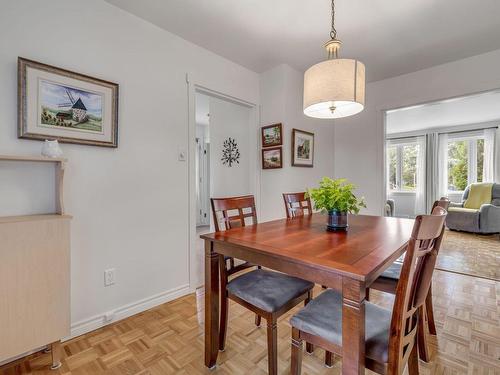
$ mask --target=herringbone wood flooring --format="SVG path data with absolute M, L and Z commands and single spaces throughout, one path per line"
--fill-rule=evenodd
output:
M 229 329 L 226 352 L 220 353 L 217 370 L 211 372 L 203 367 L 203 325 L 199 323 L 195 295 L 189 295 L 64 343 L 64 356 L 63 365 L 58 371 L 50 371 L 48 367 L 50 360 L 50 354 L 36 354 L 5 366 L 0 371 L 1 375 L 22 374 L 80 375 L 91 374 L 127 374 L 131 375 L 188 374 L 267 374 L 267 357 L 265 329 L 255 328 L 253 314 L 236 304 L 231 304 Z M 500 329 L 499 320 L 500 298 L 500 283 L 483 279 L 436 271 L 434 283 L 434 303 L 438 329 L 437 340 L 430 337 L 433 359 L 430 364 L 420 363 L 421 374 L 456 375 L 500 375 Z M 281 374 L 287 374 L 289 370 L 290 345 L 289 315 L 282 318 L 279 325 L 279 366 Z M 323 351 L 318 348 L 312 356 L 304 355 L 303 374 L 340 374 L 341 358 L 336 358 L 334 369 L 323 368 Z M 371 300 L 389 307 L 393 297 L 373 291 Z M 314 293 L 320 293 L 319 287 Z
M 442 270 L 456 272 L 469 275 L 482 277 L 500 281 L 500 243 L 498 234 L 488 235 L 484 235 L 446 230 L 441 248 L 438 257 L 436 268 Z

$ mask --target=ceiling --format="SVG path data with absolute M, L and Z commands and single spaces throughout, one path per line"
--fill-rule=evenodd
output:
M 390 111 L 387 112 L 386 123 L 386 130 L 387 134 L 410 132 L 426 129 L 438 128 L 470 124 L 474 124 L 498 120 L 500 126 L 500 90 L 498 90 L 464 97 L 445 100 L 422 105 L 409 107 Z
M 339 38 L 343 43 L 341 56 L 358 59 L 365 63 L 367 70 L 367 81 L 374 81 L 403 74 L 497 49 L 500 49 L 500 0 L 336 0 L 336 26 Z M 300 71 L 326 58 L 322 44 L 328 40 L 331 20 L 330 0 L 111 0 L 106 1 L 181 37 L 259 73 L 285 62 Z

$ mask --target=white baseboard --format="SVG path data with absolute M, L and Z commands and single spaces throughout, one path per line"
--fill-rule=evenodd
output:
M 74 323 L 71 326 L 70 336 L 63 339 L 62 341 L 66 341 L 73 338 L 84 334 L 126 318 L 144 311 L 194 292 L 190 288 L 188 284 L 157 294 L 113 310 L 114 318 L 106 322 L 105 313 Z M 33 353 L 40 351 L 46 347 L 42 347 L 0 362 L 0 366 L 24 357 Z
M 62 339 L 65 341 L 92 331 L 139 313 L 186 295 L 192 292 L 188 284 L 163 292 L 115 309 L 111 311 L 115 317 L 111 320 L 106 322 L 105 314 L 107 313 L 100 314 L 93 317 L 76 322 L 71 325 L 71 332 L 69 337 Z

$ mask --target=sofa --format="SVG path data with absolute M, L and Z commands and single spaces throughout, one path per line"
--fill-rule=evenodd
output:
M 483 199 L 482 203 L 477 199 L 471 195 L 472 199 L 468 201 L 472 186 L 467 186 L 462 197 L 462 202 L 458 203 L 451 202 L 448 211 L 446 222 L 447 227 L 451 230 L 461 231 L 484 234 L 500 233 L 500 184 L 494 183 L 491 190 L 491 198 Z M 477 187 L 484 184 L 475 184 L 473 191 L 479 195 Z
M 393 199 L 387 199 L 384 210 L 384 215 L 387 217 L 393 217 L 395 214 L 395 203 Z

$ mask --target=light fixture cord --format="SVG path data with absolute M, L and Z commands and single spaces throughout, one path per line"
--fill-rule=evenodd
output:
M 331 20 L 331 29 L 330 36 L 332 40 L 336 39 L 337 33 L 336 29 L 335 28 L 335 5 L 334 0 L 332 0 L 331 3 L 331 11 L 332 15 Z

